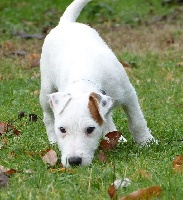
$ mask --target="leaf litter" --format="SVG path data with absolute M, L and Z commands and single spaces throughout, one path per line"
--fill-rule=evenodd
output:
M 109 150 L 113 149 L 118 145 L 120 138 L 122 134 L 123 133 L 121 133 L 118 131 L 112 131 L 114 132 L 110 132 L 105 135 L 105 138 L 101 141 L 99 146 L 99 150 Z
M 177 172 L 183 172 L 183 155 L 178 155 L 180 156 L 176 156 L 173 161 L 172 164 L 173 166 L 173 170 Z
M 109 133 L 105 135 L 105 137 L 101 142 L 99 146 L 99 153 L 98 157 L 100 162 L 107 163 L 108 161 L 107 157 L 104 152 L 104 151 L 113 149 L 118 145 L 119 141 L 120 138 L 122 134 L 118 131 L 114 131 Z M 31 156 L 35 155 L 39 155 L 42 156 L 42 161 L 50 165 L 51 167 L 48 171 L 52 173 L 57 172 L 65 173 L 66 172 L 72 172 L 71 169 L 68 169 L 62 166 L 59 166 L 59 168 L 52 168 L 55 167 L 58 161 L 57 153 L 53 150 L 52 149 L 48 149 L 40 152 L 33 152 L 23 151 L 27 154 Z M 119 199 L 120 200 L 149 199 L 152 197 L 156 197 L 160 195 L 162 190 L 163 189 L 159 186 L 152 186 L 152 187 L 140 189 L 126 196 Z M 122 179 L 118 179 L 114 181 L 108 189 L 108 193 L 111 198 L 111 199 L 116 200 L 118 199 L 117 191 L 119 188 L 123 188 L 129 186 L 132 182 L 127 178 Z M 18 172 L 31 173 L 35 173 L 30 169 L 22 171 L 18 171 L 15 169 L 6 168 L 0 165 L 0 187 L 5 187 L 9 185 L 9 181 L 7 176 L 5 175 L 11 175 Z M 7 122 L 0 122 L 0 136 L 1 136 L 9 131 L 13 131 L 14 135 L 19 135 L 20 133 L 13 125 Z M 175 171 L 182 172 L 183 158 L 183 156 L 176 156 L 174 160 L 173 161 L 173 168 Z M 136 173 L 144 178 L 151 179 L 152 177 L 150 173 L 149 173 L 145 170 L 140 170 Z M 29 114 L 28 117 L 29 117 L 29 121 L 36 122 L 38 118 L 39 117 L 35 114 Z M 18 114 L 18 119 L 20 120 L 27 115 L 22 111 L 21 110 Z M 6 138 L 1 139 L 5 146 L 7 145 L 8 141 Z

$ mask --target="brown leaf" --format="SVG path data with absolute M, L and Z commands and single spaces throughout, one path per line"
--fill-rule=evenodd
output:
M 113 183 L 111 186 L 110 184 L 110 187 L 108 189 L 108 193 L 111 199 L 113 200 L 117 200 L 118 199 L 117 196 L 117 191 Z
M 11 52 L 14 48 L 14 44 L 12 43 L 8 40 L 4 41 L 2 44 L 2 46 L 4 49 L 11 50 Z
M 41 58 L 40 54 L 36 54 L 35 53 L 31 54 L 28 54 L 26 57 L 28 61 L 30 64 L 29 63 L 30 67 L 31 68 L 38 67 L 40 64 L 40 56 Z
M 5 133 L 10 132 L 8 131 L 13 131 L 14 134 L 18 136 L 20 133 L 20 131 L 18 130 L 12 125 L 6 122 L 0 122 L 0 136 Z
M 8 142 L 9 141 L 5 138 L 4 137 L 1 141 L 0 145 L 0 149 L 3 149 L 5 146 L 6 148 L 6 146 Z
M 17 173 L 17 170 L 13 169 L 11 169 L 3 173 L 6 175 L 12 175 L 13 173 Z
M 99 154 L 98 157 L 99 161 L 103 163 L 107 163 L 108 161 L 107 157 L 103 151 L 101 150 L 99 150 Z
M 9 181 L 7 176 L 5 175 L 3 174 L 5 173 L 0 172 L 0 188 L 9 186 Z
M 56 163 L 58 159 L 56 152 L 53 150 L 51 150 L 47 152 L 42 158 L 44 162 L 50 164 L 52 166 L 54 166 Z
M 14 134 L 18 136 L 18 134 L 19 136 L 21 132 L 12 125 L 8 125 L 8 131 L 11 131 L 12 130 Z
M 0 135 L 2 135 L 2 134 L 7 132 L 7 127 L 8 123 L 4 122 L 0 122 Z
M 174 159 L 172 165 L 173 163 L 173 169 L 178 172 L 183 172 L 183 155 L 179 155 L 181 156 L 176 156 Z
M 19 136 L 21 132 L 19 130 L 15 129 L 13 129 L 13 133 L 18 136 L 18 134 Z
M 157 197 L 161 194 L 162 190 L 163 189 L 159 186 L 151 186 L 153 187 L 145 188 L 141 189 L 131 193 L 131 194 L 128 195 L 119 199 L 120 200 L 147 200 L 152 198 L 153 197 Z
M 0 165 L 0 172 L 4 173 L 6 175 L 12 175 L 12 174 L 17 172 L 17 170 L 8 168 L 4 168 L 6 167 Z
M 99 150 L 106 150 L 113 149 L 117 146 L 119 139 L 120 138 L 122 134 L 121 133 L 117 131 L 112 131 L 114 132 L 110 132 L 105 135 L 105 138 L 107 139 L 103 139 L 100 144 L 99 146 Z

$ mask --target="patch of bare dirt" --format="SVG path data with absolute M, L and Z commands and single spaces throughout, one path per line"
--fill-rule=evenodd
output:
M 160 24 L 162 25 L 157 25 L 141 26 L 133 28 L 134 27 L 126 26 L 109 26 L 105 27 L 105 25 L 98 27 L 97 28 L 108 45 L 118 54 L 120 54 L 124 52 L 130 52 L 136 54 L 143 54 L 148 52 L 157 53 L 165 53 L 169 50 L 177 52 L 178 51 L 183 51 L 183 27 L 180 25 Z
M 143 54 L 148 52 L 162 54 L 167 53 L 168 50 L 178 52 L 183 51 L 183 26 L 179 24 L 180 25 L 176 25 L 161 23 L 163 24 L 153 24 L 147 26 L 143 25 L 135 27 L 127 26 L 107 25 L 96 26 L 96 28 L 109 46 L 114 50 L 116 54 L 121 54 L 124 52 L 128 52 L 136 54 Z

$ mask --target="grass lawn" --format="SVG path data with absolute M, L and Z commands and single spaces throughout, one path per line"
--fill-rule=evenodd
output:
M 119 108 L 114 111 L 113 117 L 118 128 L 129 141 L 125 144 L 119 144 L 114 150 L 106 152 L 108 163 L 103 163 L 98 160 L 98 150 L 92 163 L 89 167 L 71 169 L 71 172 L 58 172 L 50 173 L 49 166 L 42 161 L 40 152 L 52 148 L 61 156 L 56 146 L 50 147 L 42 120 L 42 111 L 39 104 L 40 72 L 38 66 L 34 63 L 40 56 L 43 39 L 34 38 L 28 39 L 22 38 L 27 34 L 37 34 L 44 35 L 57 24 L 62 13 L 71 0 L 58 0 L 54 1 L 44 0 L 37 1 L 33 0 L 22 1 L 18 0 L 1 0 L 0 5 L 1 18 L 0 24 L 0 122 L 16 121 L 12 124 L 22 133 L 18 136 L 14 135 L 11 131 L 0 136 L 0 165 L 19 171 L 9 176 L 10 186 L 5 188 L 0 188 L 0 199 L 6 200 L 23 199 L 37 200 L 62 199 L 66 200 L 75 199 L 97 200 L 110 199 L 107 193 L 108 188 L 114 179 L 122 179 L 127 176 L 131 181 L 131 186 L 117 190 L 119 198 L 139 189 L 158 185 L 162 187 L 163 193 L 156 199 L 173 200 L 182 200 L 183 190 L 183 173 L 175 172 L 172 168 L 172 161 L 176 155 L 183 155 L 183 53 L 183 5 L 169 4 L 162 5 L 162 0 L 146 1 L 104 0 L 91 2 L 84 10 L 78 20 L 89 24 L 97 29 L 116 54 L 121 62 L 127 63 L 126 69 L 131 81 L 136 88 L 141 106 L 153 135 L 158 139 L 159 145 L 153 145 L 149 148 L 139 148 L 132 140 L 127 127 L 127 122 L 123 111 Z M 28 115 L 33 113 L 38 116 L 37 122 L 30 122 Z M 24 111 L 26 116 L 20 120 L 16 120 L 20 111 Z M 31 173 L 26 173 L 26 170 L 31 170 Z

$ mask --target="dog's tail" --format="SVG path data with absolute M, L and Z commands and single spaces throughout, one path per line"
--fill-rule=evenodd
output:
M 91 1 L 92 0 L 74 0 L 67 8 L 66 10 L 60 19 L 59 25 L 60 24 L 64 22 L 75 22 L 79 15 L 82 10 L 87 3 Z

